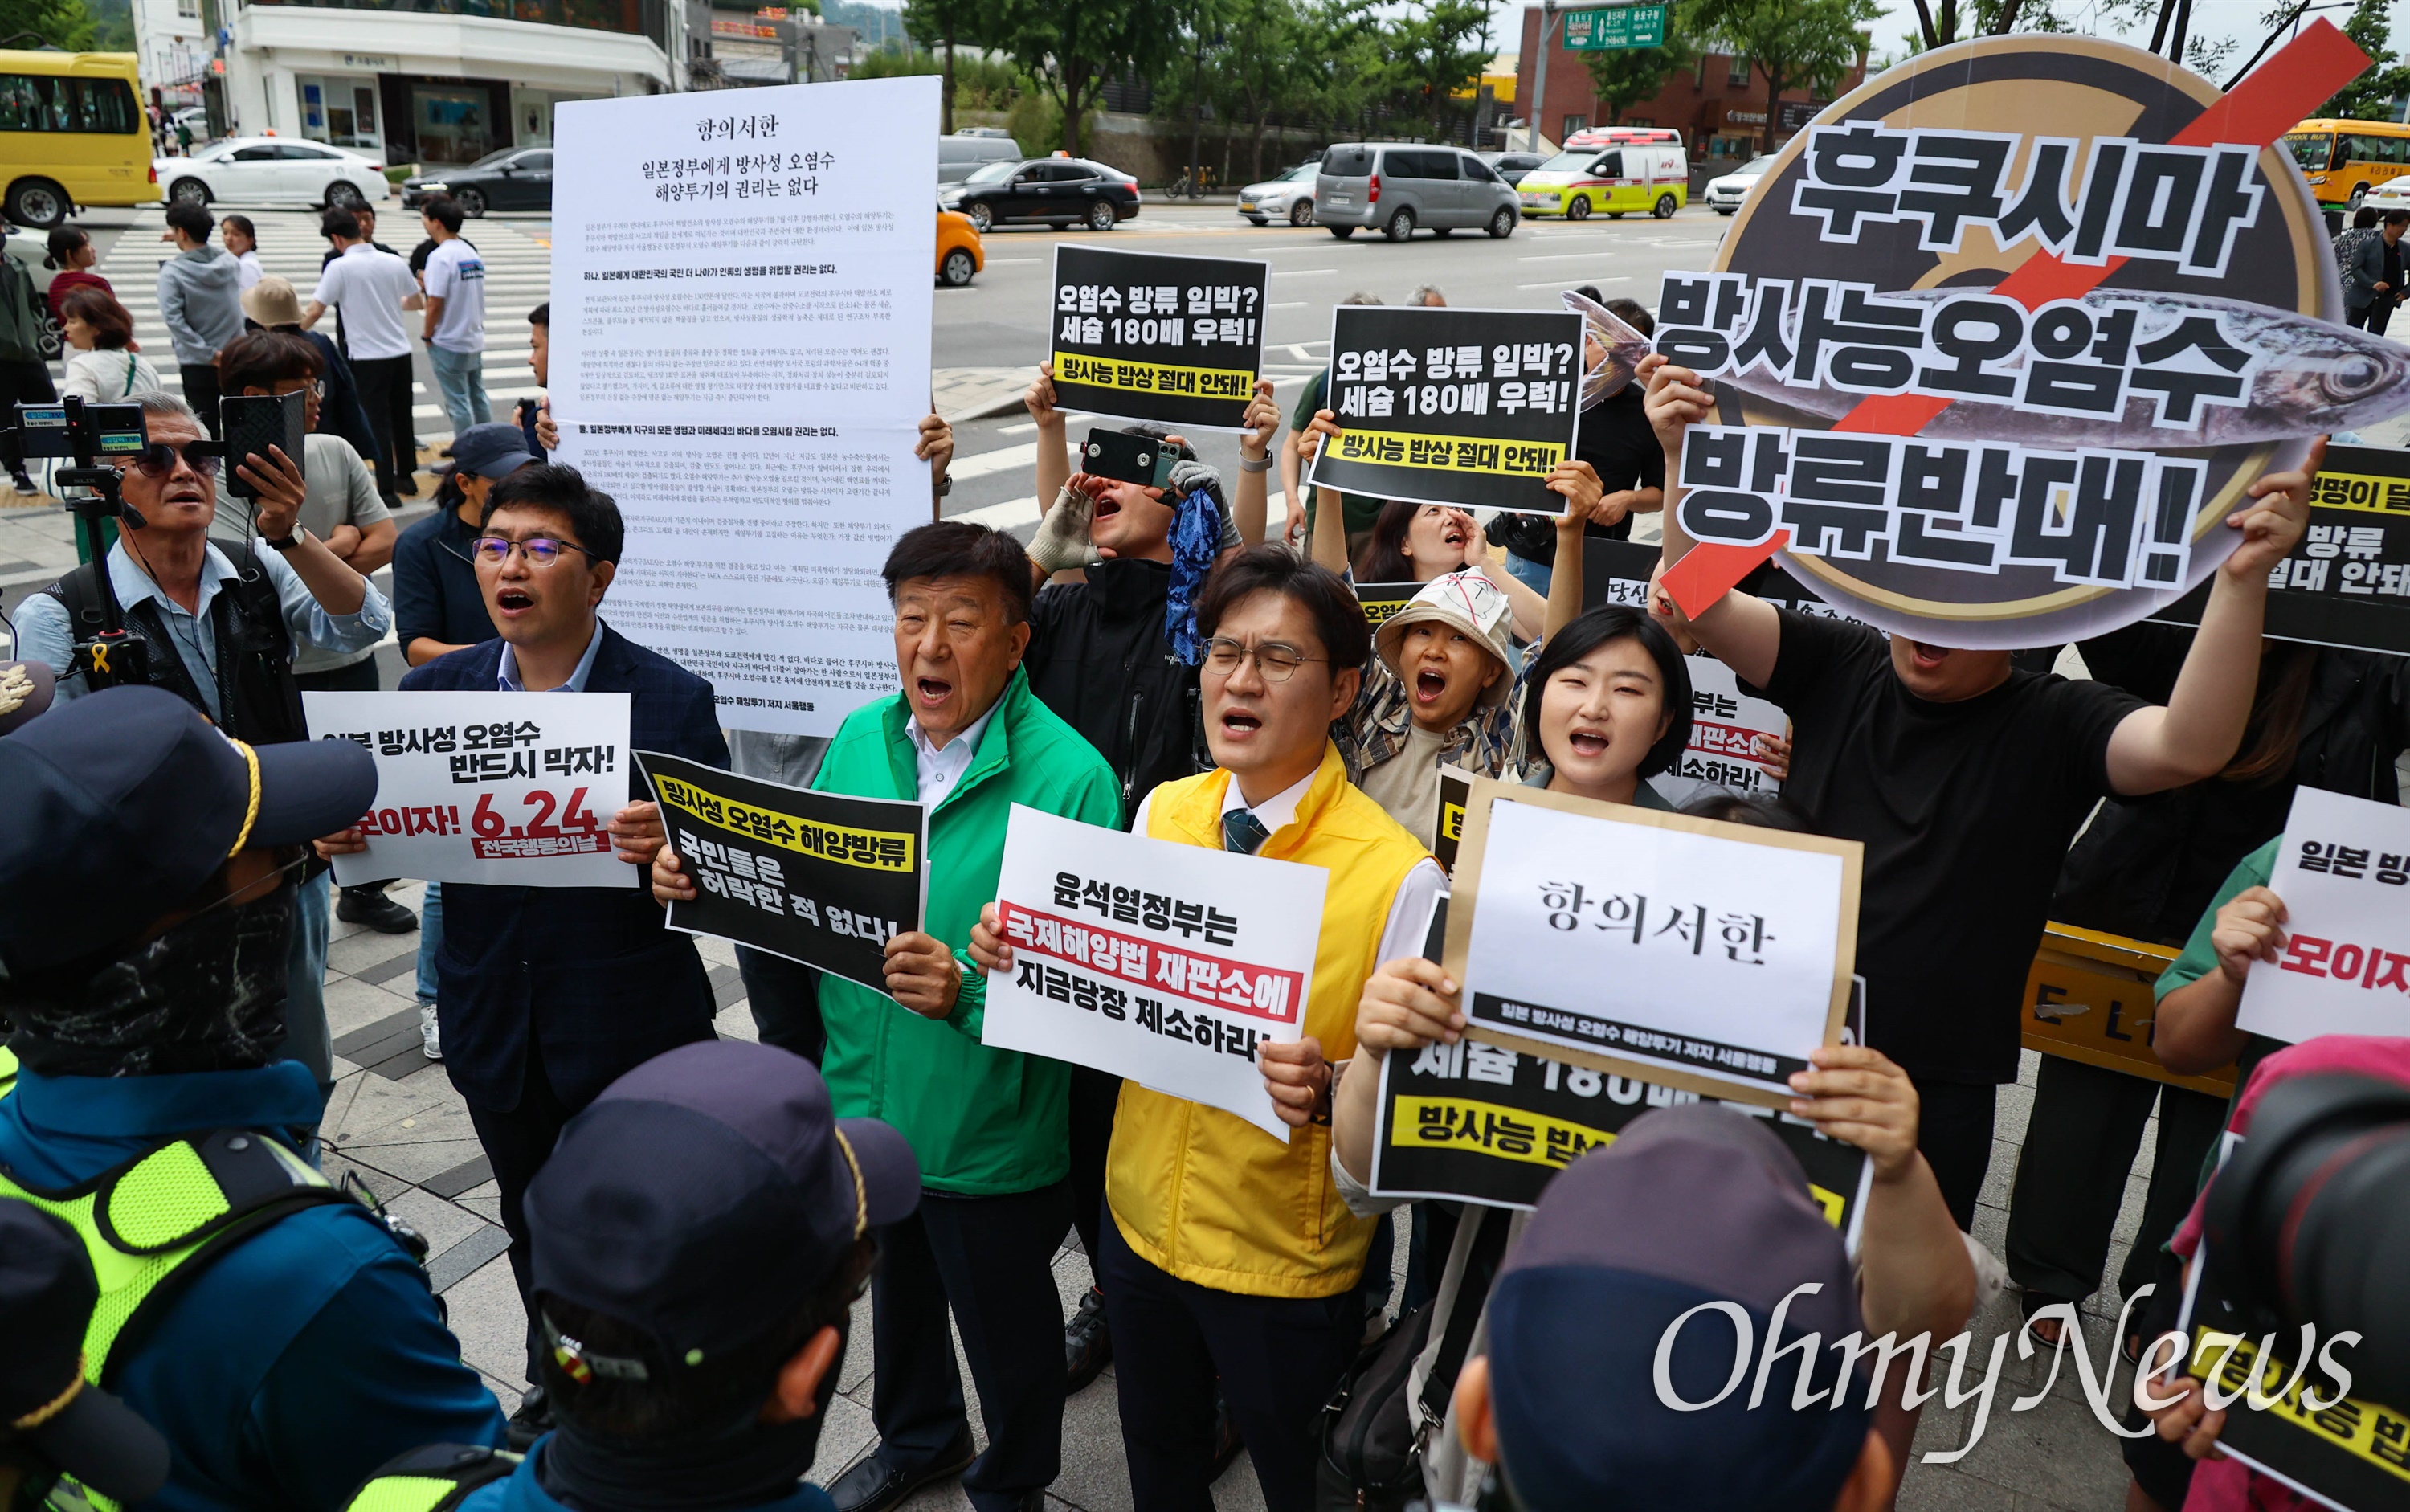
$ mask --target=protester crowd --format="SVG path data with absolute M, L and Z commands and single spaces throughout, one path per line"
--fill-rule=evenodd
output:
M 107 284 L 86 274 L 62 295 L 70 393 L 141 403 L 152 444 L 125 467 L 118 543 L 18 611 L 22 676 L 0 680 L 0 784 L 23 820 L 0 829 L 0 996 L 14 1079 L 0 1112 L 1 1314 L 38 1343 L 0 1366 L 0 1496 L 71 1473 L 95 1494 L 155 1507 L 885 1508 L 953 1477 L 980 1512 L 1038 1507 L 1062 1466 L 1065 1402 L 1111 1364 L 1134 1505 L 1192 1512 L 1241 1446 L 1273 1512 L 1364 1502 L 1326 1443 L 1326 1410 L 1389 1327 L 1396 1249 L 1409 1255 L 1400 1325 L 1454 1344 L 1419 1355 L 1414 1488 L 1383 1496 L 1532 1508 L 1889 1506 L 1910 1458 L 1915 1379 L 1868 1385 L 1804 1346 L 1797 1400 L 1674 1411 L 1660 1383 L 1708 1399 L 1730 1356 L 1658 1342 L 1687 1313 L 1718 1304 L 1777 1340 L 1955 1333 L 1977 1303 L 1975 1217 L 2037 938 L 2055 917 L 2185 948 L 2158 987 L 2157 1055 L 2178 1072 L 2302 1056 L 2237 1031 L 2241 976 L 2285 938 L 2269 865 L 2296 784 L 2395 802 L 2391 760 L 2410 742 L 2410 689 L 2396 660 L 2264 640 L 2269 573 L 2305 531 L 2309 471 L 2253 482 L 2195 632 L 2140 628 L 2082 645 L 2088 680 L 1730 594 L 1689 616 L 1657 585 L 1643 608 L 1586 602 L 1582 541 L 1662 513 L 1664 569 L 1693 549 L 1675 516 L 1684 431 L 1712 415 L 1705 383 L 1655 356 L 1546 481 L 1563 512 L 1503 516 L 1305 490 L 1300 472 L 1342 425 L 1316 391 L 1287 420 L 1260 383 L 1227 481 L 1172 429 L 1146 428 L 1179 461 L 1161 488 L 1072 471 L 1051 370 L 1029 387 L 1043 516 L 1029 545 L 979 524 L 933 517 L 887 554 L 897 684 L 825 739 L 722 731 L 710 683 L 609 625 L 627 535 L 617 502 L 557 463 L 548 408 L 492 417 L 481 380 L 483 267 L 439 199 L 418 260 L 382 248 L 362 211 L 327 211 L 328 261 L 309 298 L 245 259 L 252 228 L 177 204 L 159 289 L 187 400 L 167 397 Z M 1692 724 L 1691 652 L 1718 659 L 1793 721 L 1780 799 L 1691 796 L 1691 815 L 1862 842 L 1866 1042 L 1818 1050 L 1787 1112 L 1867 1156 L 1872 1174 L 1851 1249 L 1763 1115 L 1682 1096 L 1562 1171 L 1529 1214 L 1375 1195 L 1370 1163 L 1382 1061 L 1465 1038 L 1460 985 L 1424 948 L 1447 878 L 1431 855 L 1443 768 L 1659 811 Z M 460 1356 L 405 1226 L 332 1190 L 312 1165 L 333 1067 L 323 1002 L 333 856 L 362 851 L 374 765 L 356 744 L 305 739 L 299 691 L 376 688 L 372 648 L 391 632 L 410 666 L 402 689 L 626 693 L 632 747 L 829 792 L 928 807 L 924 924 L 885 943 L 885 994 L 747 948 L 738 954 L 761 1043 L 719 1040 L 704 961 L 661 909 L 697 892 L 651 801 L 605 817 L 639 889 L 429 885 L 418 922 L 421 1024 L 492 1168 L 527 1325 L 527 1392 L 509 1419 Z M 1227 1112 L 981 1040 L 989 975 L 1013 969 L 996 885 L 1014 805 L 1090 825 L 1323 868 L 1329 879 L 1300 1039 L 1256 1053 L 1285 1141 Z M 2090 1295 L 2154 1091 L 2162 1098 L 2153 1197 L 2123 1285 L 2177 1281 L 2199 1164 L 2228 1113 L 2214 1100 L 2049 1060 L 2016 1186 L 2007 1260 L 2031 1311 Z M 878 1446 L 822 1492 L 807 1472 L 866 1287 Z M 2140 1506 L 2181 1507 L 2218 1426 L 2189 1391 L 2127 1449 Z M 416 312 L 455 430 L 433 514 L 395 531 L 414 468 L 407 312 Z M 150 687 L 92 691 L 64 669 L 103 571 L 149 653 Z M 304 397 L 305 453 L 221 458 L 206 445 L 218 394 Z M 1071 1228 L 1094 1282 L 1067 1319 L 1052 1265 Z M 918 438 L 938 509 L 954 439 L 935 414 Z M 1419 585 L 1375 634 L 1355 588 Z M 383 928 L 399 909 L 370 883 L 339 909 Z M 2389 236 L 2360 257 L 2381 297 L 2402 277 Z M 88 268 L 88 243 L 53 238 L 61 267 Z

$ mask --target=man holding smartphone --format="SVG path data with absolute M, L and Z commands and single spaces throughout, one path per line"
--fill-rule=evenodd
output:
M 257 746 L 308 738 L 293 664 L 299 648 L 346 653 L 371 649 L 392 627 L 391 606 L 372 584 L 309 529 L 301 516 L 308 487 L 300 467 L 279 447 L 234 460 L 233 473 L 256 489 L 254 541 L 232 555 L 208 540 L 226 464 L 195 414 L 179 399 L 153 391 L 140 396 L 150 445 L 140 458 L 123 459 L 123 517 L 105 561 L 128 632 L 146 646 L 147 679 L 193 704 L 227 734 Z M 327 890 L 322 883 L 299 889 L 288 967 L 284 1057 L 308 1065 L 323 1094 L 332 1089 L 331 1047 L 322 997 L 328 934 Z M 15 617 L 21 656 L 66 670 L 85 609 L 98 610 L 98 565 L 87 562 L 23 602 Z M 92 691 L 80 673 L 59 678 L 55 696 L 68 700 Z

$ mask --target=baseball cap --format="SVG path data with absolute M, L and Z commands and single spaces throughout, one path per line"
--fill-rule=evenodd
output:
M 84 1243 L 64 1221 L 23 1201 L 0 1201 L 0 1331 L 9 1342 L 0 1353 L 0 1440 L 22 1440 L 51 1466 L 120 1504 L 146 1501 L 164 1484 L 169 1462 L 167 1445 L 155 1429 L 109 1395 L 84 1381 L 84 1338 L 99 1292 Z
M 1391 671 L 1402 677 L 1407 675 L 1397 660 L 1405 627 L 1420 622 L 1441 622 L 1461 631 L 1482 644 L 1511 675 L 1515 665 L 1511 650 L 1511 605 L 1504 593 L 1482 573 L 1469 570 L 1447 574 L 1430 581 L 1374 633 L 1375 650 Z M 1480 695 L 1479 705 L 1489 707 L 1503 702 L 1512 692 L 1513 679 L 1510 675 L 1494 680 Z
M 1604 1512 L 1677 1507 L 1694 1512 L 1829 1509 L 1860 1456 L 1873 1417 L 1854 1375 L 1843 1407 L 1822 1396 L 1802 1411 L 1791 1407 L 1804 1348 L 1783 1355 L 1771 1371 L 1761 1406 L 1748 1405 L 1775 1308 L 1797 1287 L 1815 1282 L 1822 1289 L 1791 1301 L 1780 1342 L 1818 1332 L 1811 1391 L 1836 1386 L 1834 1342 L 1862 1328 L 1853 1276 L 1841 1237 L 1808 1197 L 1805 1171 L 1762 1121 L 1714 1103 L 1691 1103 L 1647 1113 L 1611 1144 L 1585 1155 L 1550 1183 L 1494 1287 L 1489 1306 L 1491 1393 L 1504 1474 L 1527 1512 Z M 1736 1371 L 1735 1306 L 1750 1321 L 1749 1372 Z M 1680 1411 L 1660 1399 L 1659 1374 L 1683 1403 L 1714 1404 Z M 1678 1321 L 1681 1329 L 1661 1367 L 1661 1340 Z
M 464 429 L 453 440 L 448 465 L 438 467 L 437 472 L 465 470 L 476 475 L 498 481 L 535 459 L 527 449 L 525 437 L 517 426 L 505 422 L 490 422 Z
M 310 740 L 250 747 L 229 740 L 182 699 L 155 687 L 105 689 L 55 708 L 0 740 L 0 789 L 12 798 L 12 822 L 0 826 L 0 961 L 16 971 L 69 962 L 132 935 L 181 904 L 230 856 L 241 849 L 298 844 L 348 827 L 371 805 L 378 783 L 373 759 L 364 747 L 347 739 Z
M 921 1199 L 918 1165 L 902 1134 L 877 1119 L 835 1119 L 827 1085 L 811 1064 L 789 1052 L 751 1042 L 713 1040 L 672 1049 L 622 1076 L 571 1122 L 525 1197 L 535 1293 L 566 1301 L 640 1328 L 660 1348 L 654 1370 L 674 1359 L 696 1365 L 785 1320 L 866 1232 L 911 1214 Z

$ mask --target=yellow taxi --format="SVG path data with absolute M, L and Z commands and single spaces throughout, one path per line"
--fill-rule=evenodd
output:
M 1689 167 L 1679 138 L 1665 141 L 1632 140 L 1594 145 L 1573 145 L 1524 175 L 1516 186 L 1522 213 L 1526 218 L 1558 214 L 1571 220 L 1583 220 L 1596 212 L 1618 218 L 1629 212 L 1647 212 L 1661 219 L 1670 217 L 1688 201 Z
M 941 210 L 937 213 L 936 277 L 948 287 L 966 286 L 983 267 L 983 247 L 979 232 L 969 217 L 960 212 Z
M 139 102 L 136 54 L 0 50 L 0 182 L 6 185 L 0 203 L 9 222 L 39 229 L 57 226 L 79 206 L 128 207 L 160 200 L 148 119 Z

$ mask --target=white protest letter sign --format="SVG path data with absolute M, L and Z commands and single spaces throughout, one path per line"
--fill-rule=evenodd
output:
M 2325 1034 L 2410 1037 L 2410 809 L 2305 787 L 2298 788 L 2269 885 L 2287 908 L 2286 945 L 2278 962 L 2256 961 L 2250 966 L 2236 1024 L 2245 1031 L 2296 1043 Z
M 629 799 L 631 694 L 621 693 L 450 691 L 304 692 L 305 713 L 313 737 L 356 739 L 375 756 L 380 781 L 374 806 L 359 823 L 370 848 L 333 859 L 335 881 L 341 885 L 399 877 L 437 881 L 551 887 L 633 887 L 641 869 L 617 859 L 604 827 Z
M 558 109 L 551 395 L 563 435 L 559 457 L 617 500 L 628 530 L 609 607 L 616 629 L 713 682 L 724 726 L 830 736 L 849 711 L 893 687 L 892 618 L 878 571 L 894 539 L 933 516 L 928 465 L 912 456 L 929 400 L 938 80 L 907 78 L 573 102 Z
M 1087 825 L 1015 804 L 1011 811 L 996 898 L 1014 968 L 989 976 L 982 1040 L 988 1045 L 1037 1054 L 1133 1079 L 1154 1090 L 1230 1112 L 1285 1141 L 1290 1132 L 1277 1118 L 1254 1055 L 1256 1043 L 1298 1040 L 1310 995 L 1328 874 L 1319 867 L 1185 846 Z
M 1853 967 L 1862 848 L 1858 844 L 1562 796 L 1480 778 L 1473 784 L 1454 879 L 1445 963 L 1460 982 L 1472 1037 L 1714 1096 L 1784 1106 L 1791 1097 L 1786 1082 L 1817 1045 L 1837 1042 Z

